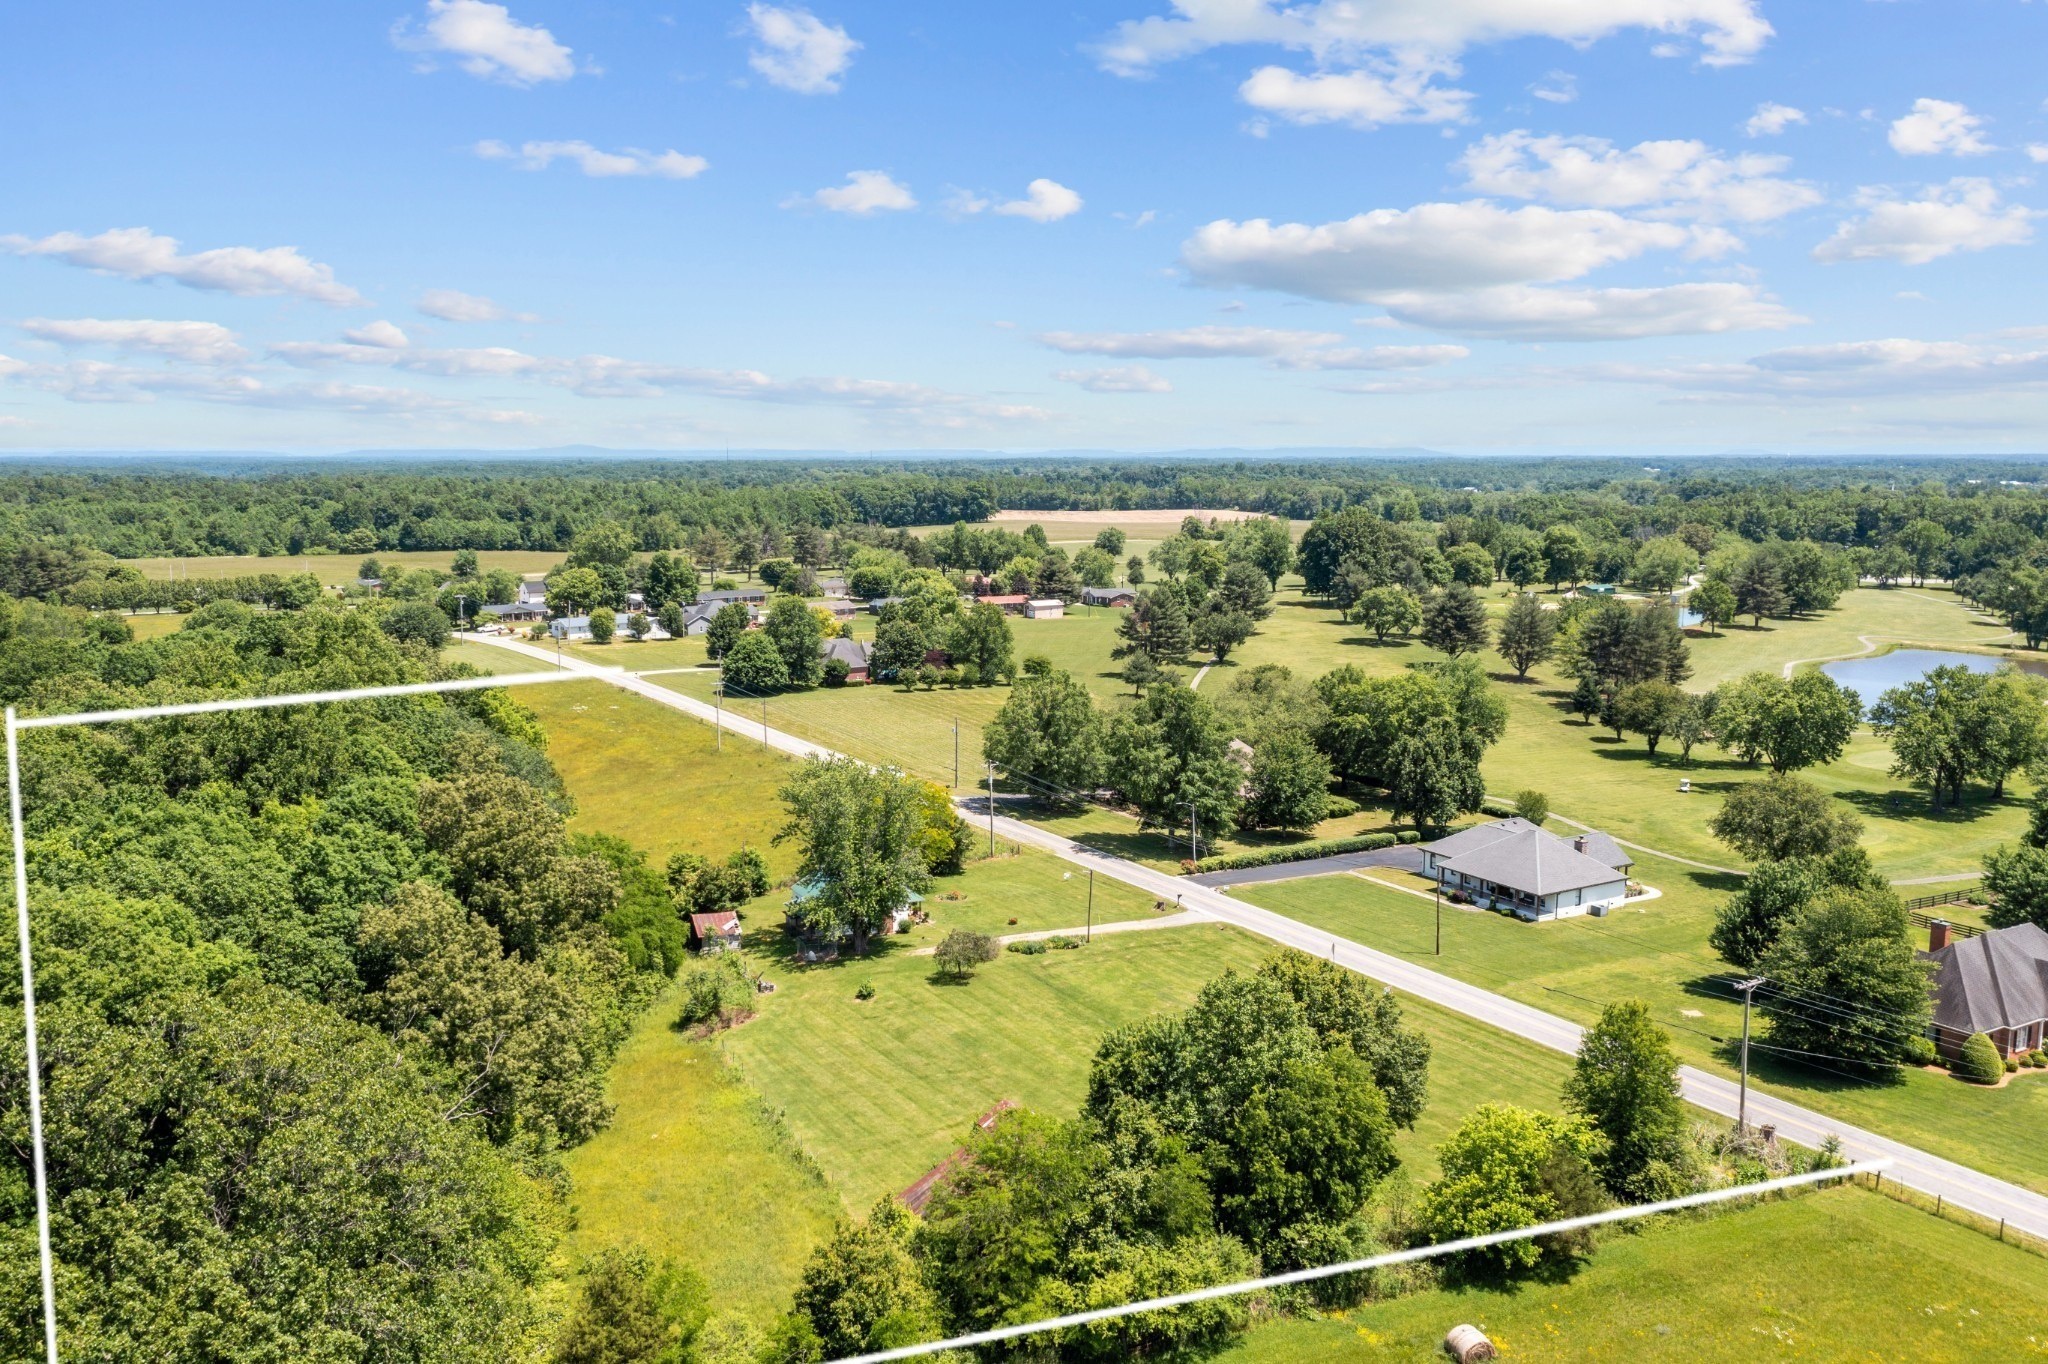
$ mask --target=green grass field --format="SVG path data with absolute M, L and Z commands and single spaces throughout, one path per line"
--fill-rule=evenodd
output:
M 768 973 L 780 986 L 756 1019 L 719 1039 L 750 1083 L 786 1116 L 789 1127 L 854 1209 L 911 1183 L 958 1144 L 973 1119 L 1004 1098 L 1060 1114 L 1078 1111 L 1090 1059 L 1101 1036 L 1114 1027 L 1187 1005 L 1201 985 L 1227 968 L 1248 969 L 1281 949 L 1233 928 L 1204 925 L 1099 937 L 1088 948 L 1029 957 L 1007 952 L 964 984 L 939 981 L 931 958 L 897 948 L 863 961 Z M 1429 1106 L 1414 1132 L 1402 1134 L 1402 1155 L 1418 1179 L 1434 1177 L 1433 1147 L 1475 1106 L 1493 1100 L 1555 1109 L 1569 1061 L 1423 1002 L 1403 998 L 1408 1019 L 1431 1035 L 1438 1057 Z M 864 980 L 876 985 L 875 999 L 858 1001 L 853 991 Z M 944 927 L 945 906 L 937 905 L 940 922 L 919 932 L 927 943 Z M 1462 1065 L 1459 1058 L 1476 1055 L 1500 1064 Z
M 1422 1293 L 1310 1320 L 1284 1320 L 1260 1327 L 1216 1357 L 1216 1364 L 1424 1364 L 1442 1360 L 1445 1331 L 1463 1321 L 1482 1326 L 1507 1360 L 1531 1362 L 1748 1364 L 1758 1360 L 1915 1361 L 1920 1364 L 2039 1358 L 2048 1348 L 2042 1303 L 2048 1300 L 2048 1262 L 1861 1189 L 1842 1188 L 1703 1218 L 1666 1220 L 1634 1234 L 1610 1234 L 1587 1265 L 1564 1283 L 1530 1282 L 1511 1289 L 1462 1288 Z
M 617 1112 L 607 1130 L 563 1158 L 572 1186 L 570 1252 L 577 1260 L 609 1245 L 636 1245 L 691 1266 L 704 1275 L 718 1304 L 764 1323 L 787 1308 L 803 1258 L 829 1233 L 841 1212 L 839 1199 L 775 1128 L 757 1096 L 733 1077 L 715 1047 L 670 1028 L 677 1003 L 672 989 L 645 1015 L 613 1065 L 607 1090 Z
M 1278 912 L 1431 967 L 1581 1023 L 1594 1022 L 1604 1004 L 1635 997 L 1649 1003 L 1686 1062 L 1733 1075 L 1741 1008 L 1724 985 L 1733 972 L 1706 944 L 1707 932 L 1733 880 L 1644 856 L 1633 873 L 1665 894 L 1609 916 L 1530 925 L 1499 914 L 1445 907 L 1442 958 L 1433 956 L 1433 903 L 1356 876 L 1339 875 L 1244 887 L 1232 893 Z M 1897 1084 L 1877 1084 L 1840 1073 L 1783 1064 L 1758 1047 L 1752 1054 L 1752 1080 L 1775 1094 L 2048 1193 L 2048 1154 L 2034 1137 L 2048 1122 L 2048 1077 L 2031 1078 L 1997 1089 L 1978 1089 L 1938 1072 L 1908 1070 Z
M 776 791 L 789 770 L 790 760 L 728 737 L 719 752 L 712 729 L 688 716 L 599 681 L 520 688 L 512 694 L 539 717 L 549 736 L 549 755 L 578 804 L 572 830 L 615 834 L 643 850 L 657 867 L 681 849 L 721 857 L 745 844 L 761 848 L 777 875 L 794 869 L 794 849 L 769 842 L 782 817 Z M 517 663 L 518 657 L 490 649 L 490 653 Z

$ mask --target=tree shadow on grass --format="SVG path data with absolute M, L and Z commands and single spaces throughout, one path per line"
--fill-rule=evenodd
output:
M 1962 804 L 1936 806 L 1925 792 L 1893 789 L 1888 791 L 1851 790 L 1832 793 L 1834 798 L 1850 805 L 1868 819 L 1912 820 L 1963 828 L 2005 812 L 2014 807 L 2010 798 L 1990 799 L 1987 795 L 1974 800 L 1966 798 Z

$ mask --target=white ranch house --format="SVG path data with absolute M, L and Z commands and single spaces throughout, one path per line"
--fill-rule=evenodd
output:
M 1470 828 L 1424 846 L 1427 872 L 1446 894 L 1455 892 L 1483 907 L 1506 910 L 1531 921 L 1600 914 L 1627 899 L 1631 859 L 1609 836 L 1592 830 L 1567 841 L 1519 817 Z

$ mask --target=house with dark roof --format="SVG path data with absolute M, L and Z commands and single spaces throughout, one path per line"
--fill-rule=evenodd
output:
M 699 596 L 699 604 L 709 603 L 716 606 L 735 601 L 756 605 L 766 603 L 767 593 L 765 589 L 753 587 L 722 589 L 703 592 Z
M 1985 1033 L 2003 1058 L 2039 1048 L 2048 1040 L 2048 932 L 2029 922 L 1968 937 L 1954 937 L 1948 924 L 1937 919 L 1930 933 L 1930 949 L 1920 957 L 1933 965 L 1932 986 L 1935 998 L 1932 1032 L 1939 1052 L 1953 1059 L 1971 1034 Z
M 821 653 L 827 665 L 836 659 L 845 663 L 848 669 L 845 681 L 851 683 L 864 683 L 870 681 L 870 653 L 868 645 L 864 642 L 844 637 L 836 637 L 821 641 Z
M 1632 859 L 1608 835 L 1590 830 L 1569 840 L 1552 835 L 1526 819 L 1510 818 L 1470 828 L 1423 846 L 1427 872 L 1446 894 L 1460 896 L 1484 907 L 1505 910 L 1531 921 L 1600 914 L 1626 899 Z
M 510 603 L 487 604 L 480 608 L 480 614 L 491 615 L 506 623 L 531 623 L 547 619 L 548 611 L 544 602 L 533 602 L 519 601 Z
M 1136 589 L 1128 587 L 1084 587 L 1081 594 L 1081 601 L 1083 605 L 1127 608 L 1133 605 L 1137 597 Z

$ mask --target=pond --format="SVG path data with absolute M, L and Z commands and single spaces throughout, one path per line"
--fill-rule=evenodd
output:
M 1920 649 L 1901 649 L 1882 655 L 1839 660 L 1821 665 L 1821 670 L 1836 682 L 1857 692 L 1866 707 L 1873 705 L 1884 691 L 1918 679 L 1937 666 L 1960 666 L 1978 673 L 1994 672 L 2006 660 L 1994 655 Z

